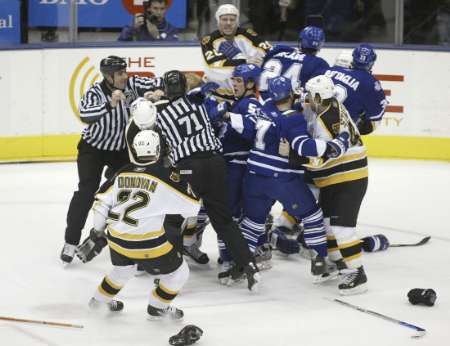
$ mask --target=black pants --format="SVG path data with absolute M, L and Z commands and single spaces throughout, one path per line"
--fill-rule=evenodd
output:
M 335 184 L 321 188 L 320 193 L 319 202 L 323 211 L 324 217 L 330 218 L 330 224 L 333 226 L 356 227 L 359 211 L 368 186 L 368 178 L 363 178 L 361 179 Z
M 237 224 L 233 221 L 230 209 L 227 204 L 226 175 L 226 165 L 224 160 L 219 154 L 213 153 L 201 153 L 199 154 L 194 154 L 190 157 L 182 160 L 177 164 L 181 177 L 189 182 L 195 194 L 203 199 L 203 204 L 213 227 L 220 239 L 224 241 L 233 259 L 238 266 L 243 266 L 255 260 L 248 247 L 247 243 L 239 229 Z
M 106 165 L 115 172 L 129 162 L 128 154 L 126 150 L 120 151 L 107 151 L 96 149 L 82 139 L 81 139 L 77 147 L 78 151 L 77 162 L 79 180 L 78 187 L 78 191 L 75 191 L 70 204 L 67 216 L 67 225 L 65 233 L 65 241 L 70 244 L 77 245 L 80 241 L 82 229 L 83 229 L 90 209 L 93 203 L 95 194 L 99 187 L 103 170 Z

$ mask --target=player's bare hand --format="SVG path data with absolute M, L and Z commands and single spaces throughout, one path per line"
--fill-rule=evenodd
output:
M 151 36 L 155 39 L 159 39 L 159 31 L 156 25 L 152 23 L 148 20 L 147 19 L 146 26 L 147 24 L 147 29 Z
M 125 100 L 125 96 L 121 90 L 114 90 L 112 93 L 111 100 L 110 105 L 111 103 L 111 107 L 115 108 L 120 102 L 121 101 Z
M 150 101 L 155 102 L 161 99 L 162 96 L 164 96 L 164 92 L 162 90 L 158 89 L 153 91 L 149 91 L 143 94 L 144 98 Z

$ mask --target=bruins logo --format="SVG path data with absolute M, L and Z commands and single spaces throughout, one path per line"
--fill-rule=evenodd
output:
M 180 182 L 180 176 L 179 174 L 175 172 L 171 172 L 170 176 L 170 180 L 172 180 L 172 181 L 177 183 Z
M 209 42 L 211 38 L 209 35 L 204 37 L 203 38 L 201 43 L 203 44 L 201 45 L 207 45 Z

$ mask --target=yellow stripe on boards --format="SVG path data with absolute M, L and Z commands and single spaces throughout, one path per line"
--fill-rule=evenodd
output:
M 45 135 L 0 137 L 0 161 L 54 161 L 75 160 L 77 153 L 76 147 L 80 138 L 80 134 L 72 134 L 68 135 Z M 441 138 L 437 137 L 390 136 L 369 135 L 363 136 L 363 140 L 368 150 L 368 157 L 408 159 L 422 159 L 450 161 L 450 137 Z
M 368 156 L 373 157 L 408 159 L 420 159 L 439 160 L 450 161 L 450 137 L 446 138 L 432 137 L 389 136 L 370 136 L 363 136 L 363 141 L 368 149 Z

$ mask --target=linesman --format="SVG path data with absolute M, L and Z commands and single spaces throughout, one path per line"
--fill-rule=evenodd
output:
M 84 129 L 77 147 L 78 151 L 77 162 L 79 180 L 78 190 L 74 192 L 67 214 L 67 226 L 65 232 L 65 243 L 60 256 L 64 264 L 70 263 L 74 256 L 76 245 L 80 242 L 81 233 L 94 200 L 94 195 L 99 187 L 103 170 L 106 165 L 113 173 L 129 162 L 124 133 L 129 117 L 129 108 L 132 102 L 140 96 L 147 96 L 161 86 L 161 79 L 156 79 L 136 76 L 128 77 L 126 60 L 116 56 L 108 56 L 100 61 L 100 70 L 103 76 L 103 80 L 93 85 L 82 97 L 79 107 L 81 121 L 87 125 Z

